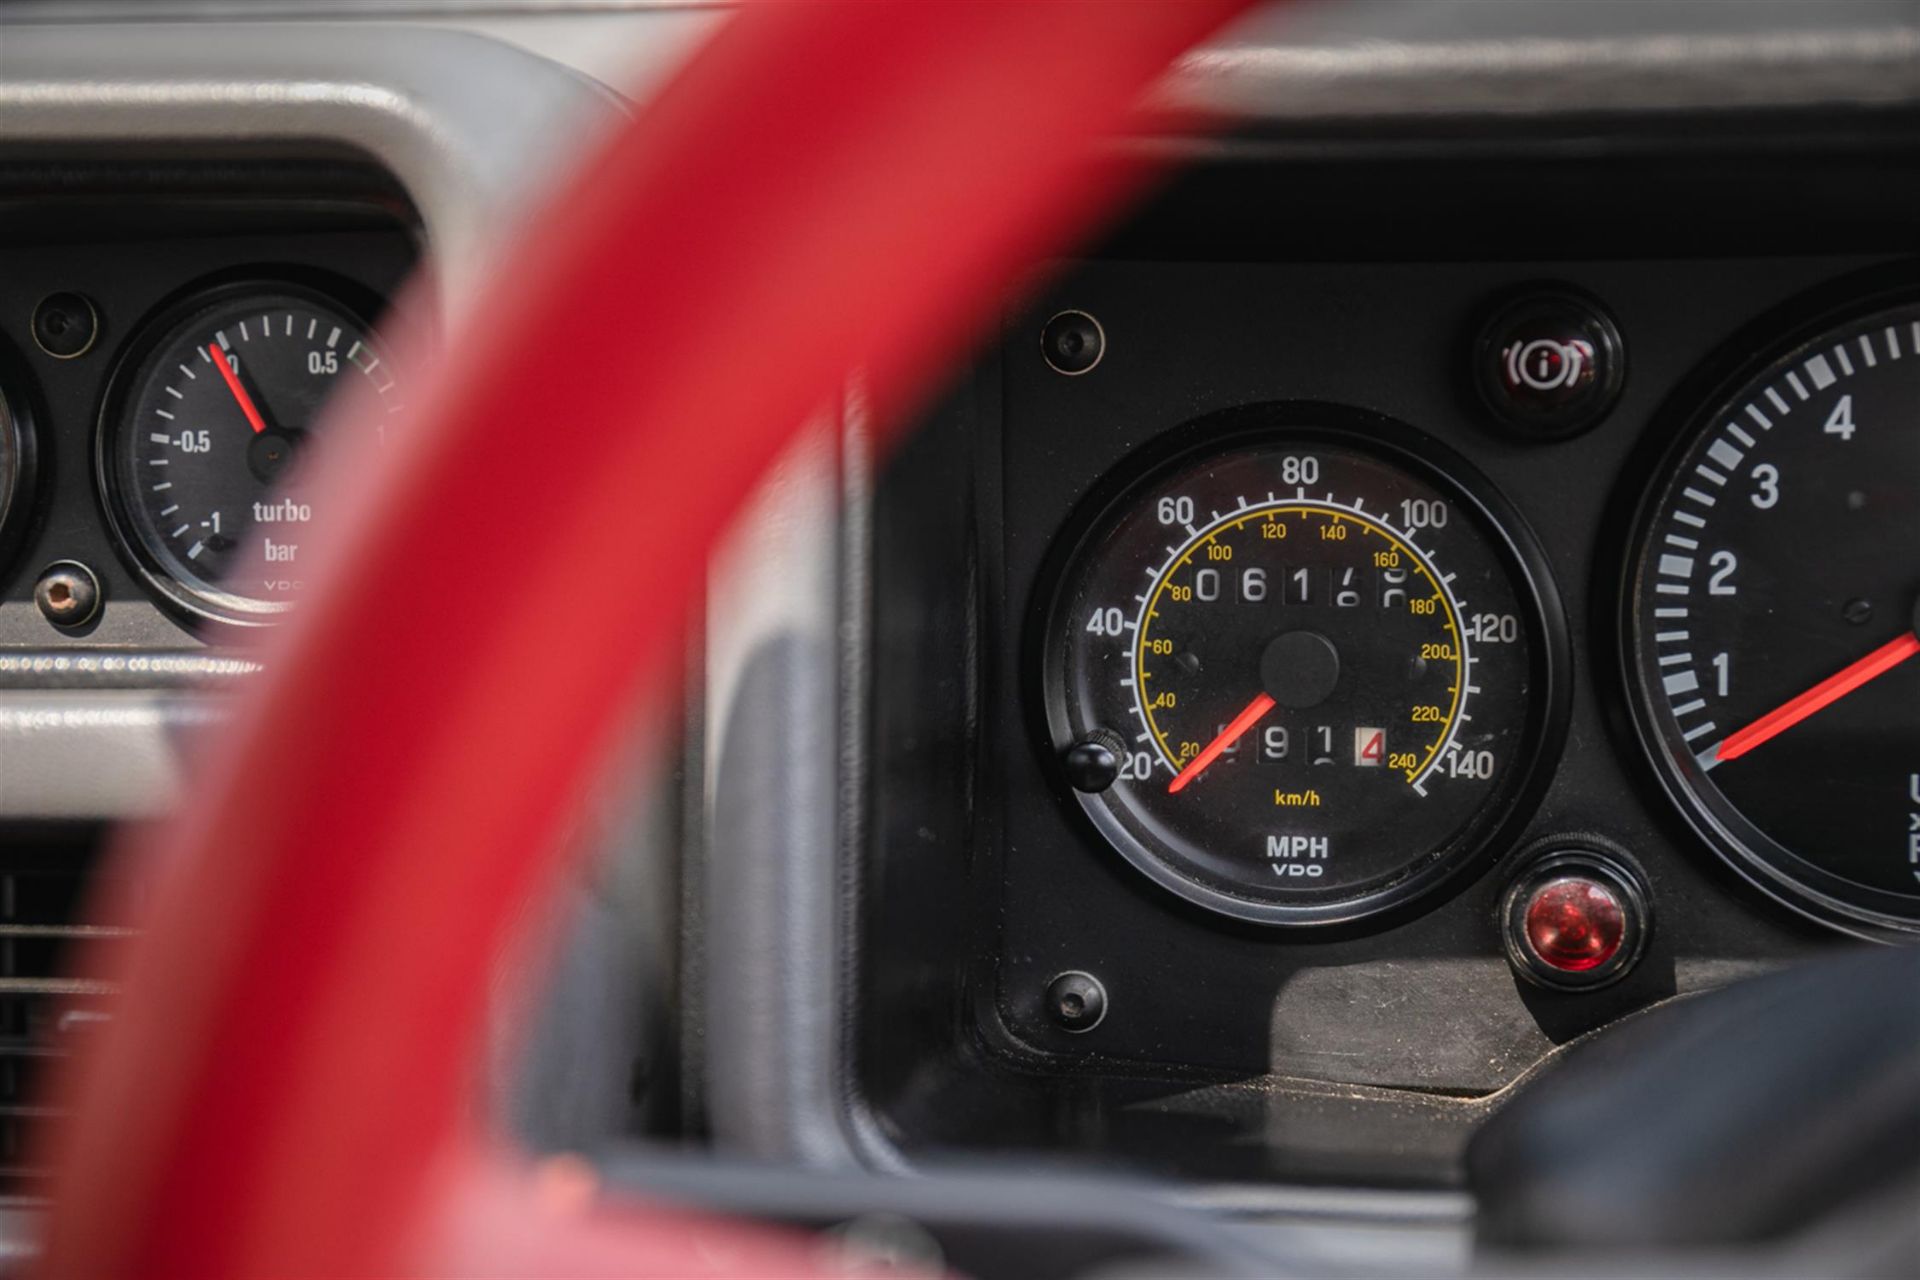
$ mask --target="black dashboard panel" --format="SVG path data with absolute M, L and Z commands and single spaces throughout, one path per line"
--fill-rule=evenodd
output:
M 874 503 L 874 580 L 869 831 L 862 891 L 860 1088 L 893 1138 L 921 1154 L 999 1144 L 1070 1151 L 1211 1176 L 1454 1181 L 1464 1134 L 1563 1044 L 1662 1000 L 1848 944 L 1755 888 L 1703 843 L 1662 790 L 1627 712 L 1619 626 L 1632 516 L 1667 450 L 1727 363 L 1833 289 L 1868 291 L 1907 268 L 1904 236 L 1875 208 L 1808 210 L 1804 236 L 1765 244 L 1742 209 L 1783 157 L 1822 150 L 1794 127 L 1714 142 L 1707 130 L 1602 164 L 1617 142 L 1509 139 L 1516 157 L 1498 162 L 1484 145 L 1458 152 L 1430 138 L 1395 156 L 1343 152 L 1338 141 L 1253 143 L 1191 173 L 1090 259 L 1066 265 L 883 472 Z M 1262 403 L 1380 415 L 1410 427 L 1426 452 L 1463 459 L 1537 540 L 1569 640 L 1568 701 L 1536 762 L 1547 780 L 1444 889 L 1382 916 L 1333 927 L 1282 929 L 1225 918 L 1170 892 L 1124 860 L 1076 801 L 1045 713 L 1040 635 L 1053 594 L 1052 565 L 1099 504 L 1207 415 Z M 1618 399 L 1596 427 L 1530 436 L 1492 414 L 1475 384 L 1475 334 L 1501 302 L 1540 289 L 1598 303 L 1617 325 L 1626 364 Z M 1540 856 L 1568 848 L 1622 871 L 1645 925 L 1643 950 L 1618 980 L 1566 991 L 1532 982 L 1508 956 L 1502 894 Z M 1095 318 L 1106 347 L 1092 370 L 1063 373 L 1043 356 L 1042 327 L 1064 310 Z M 1883 181 L 1858 147 L 1817 163 L 1840 191 L 1909 208 L 1914 192 Z M 1061 993 L 1097 1002 L 1098 1016 L 1062 1017 Z
M 1495 927 L 1498 869 L 1394 925 L 1335 939 L 1247 931 L 1199 917 L 1139 882 L 1064 807 L 1031 726 L 1029 680 L 1005 680 L 993 719 L 1004 806 L 1004 935 L 996 1007 L 1011 1033 L 1046 1051 L 1454 1092 L 1485 1092 L 1505 1084 L 1557 1039 L 1698 981 L 1687 968 L 1797 950 L 1806 931 L 1756 901 L 1678 831 L 1660 795 L 1646 787 L 1636 743 L 1620 722 L 1611 621 L 1623 547 L 1612 525 L 1643 485 L 1635 457 L 1665 394 L 1726 334 L 1800 290 L 1857 268 L 1857 261 L 1736 261 L 1684 264 L 1314 265 L 1104 264 L 1082 267 L 1054 297 L 1100 316 L 1114 343 L 1104 378 L 1058 379 L 1016 342 L 1005 352 L 1004 488 L 1007 624 L 1001 635 L 1001 669 L 1022 673 L 1029 660 L 1010 639 L 1031 627 L 1042 552 L 1078 498 L 1143 444 L 1205 407 L 1297 398 L 1355 406 L 1406 421 L 1470 461 L 1508 498 L 1538 538 L 1573 634 L 1573 711 L 1548 791 L 1507 849 L 1588 833 L 1630 853 L 1652 879 L 1658 925 L 1649 957 L 1618 989 L 1582 997 L 1539 998 L 1510 978 Z M 1532 445 L 1510 440 L 1463 386 L 1474 320 L 1490 297 L 1535 281 L 1563 281 L 1606 301 L 1620 323 L 1633 369 L 1608 424 L 1574 440 Z M 1102 973 L 1113 1002 L 1108 1022 L 1086 1036 L 1068 1037 L 1049 1024 L 1035 995 L 1062 968 Z M 1476 992 L 1476 1021 L 1434 1036 L 1463 986 Z M 1412 1037 L 1378 1015 L 1385 1004 L 1428 1032 Z M 1527 1006 L 1546 1000 L 1554 1030 L 1536 1027 Z
M 0 570 L 0 646 L 21 650 L 198 648 L 207 630 L 151 586 L 128 546 L 114 535 L 97 474 L 98 437 L 115 372 L 154 331 L 152 323 L 183 299 L 234 283 L 288 284 L 339 299 L 358 313 L 378 313 L 417 259 L 417 235 L 407 208 L 370 176 L 349 167 L 261 164 L 246 195 L 235 189 L 234 171 L 221 166 L 161 163 L 139 165 L 19 163 L 3 175 L 8 188 L 56 186 L 56 192 L 0 210 L 8 235 L 0 251 L 0 382 L 28 425 L 36 469 L 9 518 L 10 552 Z M 56 627 L 34 605 L 35 580 L 45 567 L 58 561 L 78 561 L 99 579 L 104 606 L 86 626 Z M 37 306 L 54 294 L 76 294 L 90 302 L 99 324 L 98 339 L 77 355 L 59 359 L 38 344 L 31 329 Z

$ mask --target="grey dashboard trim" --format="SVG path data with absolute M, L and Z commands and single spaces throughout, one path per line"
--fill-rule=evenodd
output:
M 199 727 L 223 718 L 225 708 L 209 694 L 106 689 L 102 690 L 9 691 L 0 698 L 0 814 L 10 819 L 53 822 L 157 816 L 180 787 L 183 765 L 180 740 Z
M 843 1098 L 842 1018 L 849 988 L 841 969 L 845 914 L 840 853 L 842 578 L 836 548 L 843 499 L 840 433 L 825 425 L 812 430 L 782 459 L 713 561 L 707 615 L 703 789 L 701 992 L 704 1009 L 705 1106 L 716 1147 L 733 1155 L 794 1162 L 816 1168 L 848 1168 L 856 1164 Z
M 218 683 L 242 679 L 261 670 L 260 664 L 250 658 L 202 651 L 106 650 L 55 650 L 0 650 L 0 690 L 30 689 L 149 689 L 183 687 L 205 689 Z
M 1158 94 L 1158 105 L 1171 109 L 1271 122 L 1303 122 L 1347 118 L 1460 116 L 1526 117 L 1564 113 L 1639 114 L 1676 111 L 1884 106 L 1920 99 L 1920 27 L 1892 25 L 1860 30 L 1700 33 L 1618 37 L 1550 37 L 1306 46 L 1248 41 L 1211 46 L 1185 57 Z
M 1534 116 L 1559 112 L 1636 113 L 1677 110 L 1887 105 L 1920 99 L 1920 7 L 1906 0 L 1667 0 L 1660 3 L 1581 4 L 1563 0 L 1325 0 L 1259 7 L 1211 43 L 1182 60 L 1155 98 L 1156 106 L 1275 123 L 1436 116 Z M 390 33 L 411 22 L 447 35 L 456 27 L 543 49 L 587 75 L 658 60 L 661 44 L 676 56 L 695 32 L 739 5 L 716 0 L 172 0 L 15 0 L 0 10 L 0 23 L 21 32 L 84 21 L 96 30 L 130 30 L 126 23 L 166 23 L 195 32 L 271 23 L 280 31 L 319 19 L 349 19 Z M 594 28 L 590 46 L 558 36 L 568 27 Z M 321 59 L 316 66 L 371 66 L 370 82 L 381 79 L 379 65 Z M 610 58 L 606 43 L 625 46 Z
M 466 302 L 497 260 L 496 246 L 516 215 L 574 155 L 571 145 L 583 145 L 622 113 L 619 99 L 597 83 L 562 66 L 484 37 L 430 28 L 328 24 L 10 26 L 0 37 L 0 143 L 107 144 L 129 149 L 157 143 L 331 145 L 364 153 L 390 172 L 412 197 L 434 255 L 434 281 L 451 306 Z
M 9 0 L 9 21 L 129 21 L 160 17 L 182 21 L 339 17 L 412 20 L 451 16 L 513 17 L 526 14 L 569 16 L 648 11 L 732 8 L 728 0 Z

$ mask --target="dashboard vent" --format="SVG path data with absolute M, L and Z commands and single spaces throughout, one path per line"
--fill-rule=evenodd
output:
M 111 983 L 70 976 L 75 943 L 123 939 L 132 931 L 114 924 L 82 922 L 79 915 L 96 901 L 89 866 L 74 865 L 53 868 L 0 870 L 0 1199 L 36 1199 L 43 1195 L 46 1171 L 31 1164 L 44 1125 L 59 1123 L 59 1113 L 40 1104 L 39 1088 L 47 1073 L 70 1055 L 79 1038 L 111 1017 L 115 993 Z

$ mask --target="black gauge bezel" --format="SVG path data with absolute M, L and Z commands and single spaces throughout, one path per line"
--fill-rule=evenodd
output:
M 1214 412 L 1177 427 L 1115 468 L 1078 503 L 1046 557 L 1028 613 L 1026 652 L 1034 715 L 1033 740 L 1056 797 L 1080 816 L 1076 825 L 1161 888 L 1220 917 L 1291 930 L 1387 923 L 1407 915 L 1413 903 L 1436 901 L 1439 889 L 1462 887 L 1510 848 L 1538 806 L 1563 747 L 1570 707 L 1570 645 L 1565 613 L 1547 561 L 1529 525 L 1486 478 L 1455 452 L 1399 421 L 1365 410 L 1315 401 L 1260 402 Z M 1251 448 L 1304 442 L 1337 445 L 1404 470 L 1460 504 L 1507 574 L 1528 629 L 1530 697 L 1515 765 L 1451 841 L 1423 855 L 1397 878 L 1353 896 L 1311 903 L 1289 903 L 1236 895 L 1183 874 L 1110 813 L 1102 796 L 1073 789 L 1060 756 L 1073 742 L 1066 684 L 1063 616 L 1077 565 L 1116 513 L 1173 473 L 1203 464 L 1206 458 Z
M 1468 361 L 1475 409 L 1491 416 L 1497 428 L 1509 438 L 1532 444 L 1552 444 L 1573 438 L 1599 427 L 1617 407 L 1630 373 L 1627 345 L 1615 317 L 1599 298 L 1569 283 L 1545 278 L 1500 291 L 1482 307 L 1473 330 Z M 1590 331 L 1598 341 L 1601 378 L 1590 394 L 1571 406 L 1525 409 L 1504 395 L 1495 370 L 1501 348 L 1500 340 L 1515 321 L 1532 313 L 1558 310 L 1574 324 Z
M 1803 293 L 1746 326 L 1701 364 L 1657 413 L 1639 464 L 1628 468 L 1627 482 L 1636 496 L 1627 530 L 1614 598 L 1616 674 L 1639 747 L 1663 791 L 1691 829 L 1720 860 L 1771 899 L 1824 926 L 1870 941 L 1911 940 L 1920 933 L 1920 895 L 1900 895 L 1842 878 L 1785 847 L 1749 820 L 1713 785 L 1691 753 L 1674 751 L 1670 711 L 1646 683 L 1641 650 L 1644 629 L 1639 603 L 1650 539 L 1683 462 L 1743 389 L 1766 370 L 1883 310 L 1920 304 L 1920 265 L 1873 268 Z
M 1633 860 L 1618 849 L 1603 847 L 1590 840 L 1548 840 L 1543 847 L 1530 851 L 1502 894 L 1496 916 L 1504 948 L 1514 971 L 1536 985 L 1549 990 L 1573 992 L 1595 991 L 1624 979 L 1647 951 L 1654 925 L 1652 897 L 1644 874 Z M 1566 876 L 1597 881 L 1617 895 L 1623 911 L 1623 936 L 1615 954 L 1591 970 L 1556 969 L 1534 950 L 1527 937 L 1526 917 L 1532 893 Z
M 214 623 L 243 629 L 277 625 L 294 606 L 290 602 L 283 607 L 244 611 L 223 607 L 214 597 L 180 580 L 160 562 L 147 545 L 121 482 L 115 460 L 131 404 L 152 372 L 160 352 L 199 317 L 249 295 L 270 294 L 303 298 L 345 315 L 378 345 L 380 337 L 371 318 L 384 312 L 384 301 L 355 283 L 329 273 L 297 268 L 260 267 L 240 269 L 201 279 L 169 296 L 133 326 L 130 337 L 121 347 L 103 393 L 94 439 L 94 469 L 96 493 L 120 557 L 164 607 L 190 624 Z

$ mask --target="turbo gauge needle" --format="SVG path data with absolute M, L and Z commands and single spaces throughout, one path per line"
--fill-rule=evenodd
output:
M 1722 740 L 1713 751 L 1714 763 L 1721 763 L 1736 759 L 1920 653 L 1920 634 L 1910 632 L 1883 645 Z
M 256 434 L 265 433 L 267 426 L 261 414 L 216 343 L 209 343 L 206 351 Z
M 1168 794 L 1179 793 L 1196 777 L 1203 772 L 1269 711 L 1276 705 L 1275 699 L 1264 692 L 1257 696 L 1202 750 L 1169 783 Z

